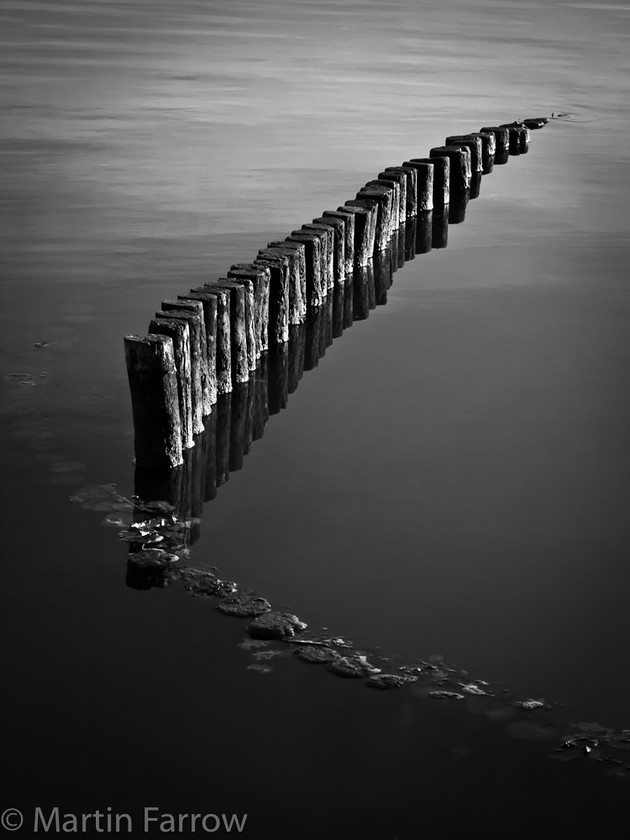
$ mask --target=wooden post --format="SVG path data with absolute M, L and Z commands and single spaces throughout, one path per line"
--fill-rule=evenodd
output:
M 230 297 L 228 290 L 217 287 L 202 286 L 191 290 L 190 294 L 203 301 L 205 295 L 212 295 L 216 300 L 216 351 L 215 355 L 217 396 L 232 391 L 232 365 L 231 342 Z
M 198 301 L 202 303 L 203 309 L 207 348 L 206 352 L 207 360 L 206 383 L 207 397 L 210 407 L 216 404 L 217 398 L 217 366 L 216 362 L 217 348 L 217 295 L 209 292 L 192 291 L 187 294 L 178 295 L 178 299 Z
M 161 306 L 162 310 L 167 310 L 171 312 L 181 312 L 194 314 L 197 318 L 197 325 L 191 328 L 191 375 L 193 383 L 193 406 L 196 399 L 200 399 L 202 416 L 208 415 L 212 409 L 212 403 L 210 398 L 208 348 L 207 335 L 206 331 L 204 307 L 202 301 L 177 299 L 162 302 Z M 198 361 L 194 361 L 196 357 L 193 342 L 199 341 Z M 199 395 L 195 396 L 197 378 L 198 380 Z M 199 331 L 198 339 L 193 337 L 195 329 Z M 203 421 L 197 431 L 203 431 Z
M 251 263 L 240 263 L 232 265 L 228 275 L 228 279 L 241 280 L 249 280 L 253 283 L 254 295 L 254 330 L 255 356 L 256 360 L 260 359 L 261 354 L 268 349 L 269 317 L 270 272 L 265 267 Z
M 398 187 L 399 198 L 398 207 L 398 227 L 405 225 L 407 218 L 407 173 L 403 171 L 399 172 L 394 172 L 392 167 L 387 170 L 379 173 L 377 181 L 387 186 Z
M 289 258 L 281 254 L 267 253 L 263 256 L 259 254 L 253 264 L 268 267 L 270 274 L 269 297 L 269 324 L 268 333 L 270 346 L 288 341 L 289 321 L 289 293 L 290 281 Z
M 388 209 L 389 198 L 384 193 L 380 194 L 373 191 L 367 192 L 359 191 L 354 201 L 359 206 L 366 207 L 372 211 L 376 219 L 374 245 L 372 256 L 374 252 L 385 249 L 389 243 L 390 235 Z
M 286 238 L 287 243 L 295 242 L 304 246 L 305 250 L 306 280 L 306 291 L 307 309 L 321 306 L 324 297 L 322 293 L 321 258 L 321 241 L 319 237 L 305 231 L 295 231 L 292 235 Z
M 405 178 L 404 190 L 405 194 L 405 223 L 416 217 L 417 211 L 418 190 L 417 189 L 417 170 L 407 165 L 387 167 L 381 175 L 386 178 L 391 175 L 399 175 Z
M 309 230 L 303 226 L 300 230 L 292 231 L 291 237 L 301 233 L 311 237 L 315 237 L 319 243 L 319 265 L 320 289 L 322 301 L 322 306 L 328 294 L 329 278 L 329 252 L 328 254 L 329 239 L 328 232 L 312 226 Z
M 415 254 L 423 254 L 428 252 L 432 249 L 433 235 L 433 221 L 434 211 L 427 211 L 418 215 L 416 229 Z
M 417 213 L 419 214 L 433 209 L 434 205 L 435 181 L 435 169 L 433 159 L 411 159 L 404 162 L 403 166 L 408 167 L 412 167 L 416 173 L 417 183 Z
M 333 290 L 335 279 L 335 229 L 331 225 L 319 223 L 308 223 L 301 226 L 303 230 L 315 232 L 322 232 L 325 236 L 325 260 L 326 282 L 326 292 Z
M 493 126 L 491 127 L 482 127 L 479 133 L 491 133 L 495 138 L 495 142 L 496 146 L 495 150 L 494 163 L 498 165 L 502 165 L 506 163 L 508 159 L 509 149 L 509 131 L 506 127 Z
M 183 464 L 182 438 L 175 364 L 172 339 L 166 336 L 156 335 L 145 336 L 129 335 L 124 338 L 125 355 L 131 395 L 134 426 L 134 439 L 135 459 L 137 466 L 152 469 L 169 469 Z
M 466 147 L 470 149 L 471 157 L 471 172 L 482 172 L 483 167 L 482 158 L 482 142 L 480 136 L 466 135 L 448 136 L 445 141 L 445 146 Z
M 323 225 L 334 229 L 333 243 L 334 259 L 334 283 L 343 285 L 345 274 L 345 255 L 346 235 L 347 219 L 343 219 L 336 216 L 328 216 L 324 215 L 313 220 L 313 224 Z
M 523 122 L 524 126 L 531 130 L 535 130 L 543 128 L 547 124 L 548 120 L 545 116 L 542 118 L 535 118 L 525 119 Z
M 306 268 L 305 245 L 295 242 L 278 241 L 268 243 L 267 248 L 259 250 L 258 257 L 266 254 L 285 257 L 288 261 L 289 280 L 288 285 L 289 300 L 288 317 L 289 325 L 303 323 L 306 315 Z
M 202 330 L 203 316 L 198 313 L 185 308 L 182 301 L 168 300 L 161 303 L 162 309 L 155 313 L 155 318 L 175 318 L 184 320 L 188 323 L 190 332 L 190 368 L 192 403 L 192 416 L 193 434 L 198 434 L 204 430 L 203 420 L 204 412 L 203 389 L 203 371 L 206 349 L 205 330 Z
M 364 266 L 372 259 L 374 251 L 376 209 L 353 200 L 348 202 L 342 207 L 338 208 L 340 212 L 350 212 L 354 215 L 355 227 L 354 262 L 353 271 L 358 266 Z
M 244 276 L 233 266 L 226 276 L 228 280 L 242 286 L 244 291 L 245 330 L 247 347 L 247 354 L 249 371 L 255 370 L 258 356 L 257 351 L 256 305 L 254 285 L 251 277 Z
M 351 274 L 354 268 L 355 248 L 355 215 L 349 209 L 339 210 L 333 211 L 324 211 L 323 216 L 324 219 L 338 219 L 344 224 L 344 279 L 347 274 Z
M 245 294 L 245 287 L 238 282 L 224 278 L 208 281 L 205 286 L 211 290 L 222 289 L 228 292 L 230 303 L 230 326 L 231 346 L 232 380 L 233 385 L 248 381 L 250 368 L 247 341 L 247 332 Z
M 376 186 L 382 186 L 393 191 L 390 226 L 390 232 L 392 235 L 394 231 L 399 229 L 400 224 L 404 224 L 406 213 L 406 196 L 402 196 L 402 189 L 400 181 L 394 180 L 390 177 L 383 178 L 380 174 L 377 178 L 365 185 L 369 187 Z M 406 187 L 406 179 L 404 184 Z
M 450 199 L 454 193 L 462 193 L 470 188 L 472 170 L 470 162 L 471 158 L 470 149 L 466 147 L 444 146 L 442 147 L 435 147 L 430 150 L 430 158 L 435 158 L 448 157 L 450 162 L 449 169 L 450 193 Z
M 520 120 L 509 124 L 502 124 L 502 127 L 506 127 L 510 132 L 510 154 L 524 154 L 528 152 L 531 135 L 529 128 L 524 125 Z M 517 150 L 513 151 L 513 146 Z
M 364 196 L 374 199 L 380 204 L 379 216 L 382 210 L 383 218 L 383 222 L 387 239 L 391 238 L 391 234 L 397 225 L 394 221 L 394 208 L 398 206 L 398 199 L 395 190 L 391 187 L 379 184 L 375 181 L 371 181 L 366 183 L 360 190 L 355 198 L 360 199 Z
M 469 136 L 474 138 L 478 138 L 481 142 L 482 148 L 482 174 L 490 174 L 493 170 L 494 157 L 496 153 L 496 142 L 495 135 L 491 132 L 472 132 Z
M 188 323 L 179 319 L 166 317 L 153 319 L 149 326 L 149 334 L 167 336 L 171 338 L 173 345 L 173 351 L 177 381 L 178 401 L 182 441 L 182 446 L 185 450 L 194 446 L 191 369 L 190 330 Z

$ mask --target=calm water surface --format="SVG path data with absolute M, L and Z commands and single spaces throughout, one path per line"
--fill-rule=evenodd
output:
M 347 199 L 380 170 L 441 144 L 446 135 L 529 116 L 570 113 L 533 135 L 530 153 L 487 175 L 463 225 L 450 228 L 448 248 L 419 256 L 397 273 L 386 303 L 333 344 L 251 449 L 243 465 L 205 506 L 191 561 L 248 586 L 318 627 L 403 657 L 438 655 L 520 694 L 565 703 L 564 718 L 630 727 L 630 687 L 626 665 L 630 485 L 627 196 L 630 185 L 626 105 L 630 11 L 617 3 L 532 3 L 467 2 L 178 2 L 2 2 L 2 331 L 1 338 L 4 532 L 3 601 L 5 807 L 134 811 L 151 804 L 180 811 L 248 811 L 251 837 L 417 837 L 419 830 L 459 831 L 475 819 L 517 837 L 511 815 L 525 810 L 535 825 L 560 826 L 593 820 L 600 828 L 627 790 L 592 767 L 548 762 L 545 743 L 516 741 L 480 716 L 401 694 L 376 693 L 281 658 L 269 675 L 246 669 L 252 656 L 237 647 L 243 628 L 177 588 L 140 592 L 125 586 L 125 546 L 91 514 L 67 501 L 76 486 L 115 481 L 126 494 L 134 491 L 132 424 L 121 336 L 144 331 L 159 302 L 253 257 L 258 248 Z

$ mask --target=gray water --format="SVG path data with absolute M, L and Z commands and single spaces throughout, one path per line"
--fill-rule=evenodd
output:
M 568 113 L 533 135 L 530 152 L 487 176 L 462 225 L 450 227 L 448 248 L 424 254 L 398 271 L 385 305 L 344 333 L 267 426 L 243 465 L 206 505 L 191 559 L 257 591 L 310 623 L 403 658 L 436 654 L 519 694 L 566 704 L 566 718 L 629 727 L 627 669 L 629 460 L 627 163 L 628 7 L 609 3 L 388 2 L 147 3 L 132 2 L 0 2 L 2 30 L 2 390 L 4 551 L 3 594 L 6 806 L 29 808 L 43 801 L 71 809 L 135 808 L 158 799 L 184 811 L 239 808 L 251 813 L 251 836 L 353 836 L 414 836 L 418 780 L 422 779 L 427 829 L 441 826 L 431 803 L 459 803 L 481 818 L 492 810 L 487 790 L 517 809 L 525 795 L 534 815 L 562 815 L 578 771 L 548 763 L 537 744 L 518 744 L 449 712 L 374 693 L 281 660 L 268 675 L 245 669 L 252 659 L 236 647 L 243 629 L 177 589 L 140 593 L 125 586 L 125 546 L 67 498 L 79 485 L 112 482 L 133 493 L 132 427 L 121 336 L 144 331 L 159 302 L 253 257 L 259 247 L 351 197 L 368 177 L 441 144 L 445 136 L 523 117 Z M 325 803 L 309 821 L 308 789 L 318 790 Z M 374 816 L 363 825 L 362 800 L 374 801 Z

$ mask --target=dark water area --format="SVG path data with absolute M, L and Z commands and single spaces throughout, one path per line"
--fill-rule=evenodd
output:
M 518 837 L 587 827 L 610 836 L 629 792 L 615 765 L 549 759 L 551 741 L 580 720 L 630 728 L 630 684 L 626 663 L 630 487 L 627 197 L 630 184 L 627 141 L 628 9 L 615 3 L 511 3 L 509 19 L 498 2 L 338 3 L 67 2 L 0 2 L 2 123 L 0 409 L 3 530 L 2 597 L 2 808 L 20 808 L 32 825 L 33 808 L 131 813 L 136 836 L 163 836 L 141 830 L 144 806 L 175 813 L 248 813 L 244 836 L 411 838 L 432 830 L 446 837 L 477 828 Z M 537 721 L 551 736 L 489 714 L 478 697 L 438 702 L 413 689 L 379 693 L 298 661 L 282 646 L 246 648 L 243 625 L 176 585 L 142 591 L 127 585 L 127 545 L 101 523 L 106 514 L 68 500 L 81 487 L 114 482 L 125 497 L 138 490 L 122 335 L 145 330 L 160 301 L 197 285 L 349 198 L 383 167 L 426 154 L 449 134 L 551 112 L 570 114 L 533 133 L 530 151 L 485 176 L 462 224 L 449 226 L 447 248 L 419 254 L 396 272 L 386 300 L 329 343 L 325 336 L 295 389 L 272 375 L 267 393 L 272 414 L 242 455 L 234 424 L 229 475 L 198 514 L 188 563 L 250 588 L 303 619 L 316 634 L 323 626 L 367 650 L 407 662 L 435 655 L 519 696 L 563 704 Z

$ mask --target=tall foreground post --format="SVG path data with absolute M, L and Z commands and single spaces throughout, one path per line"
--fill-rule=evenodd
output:
M 170 469 L 183 464 L 182 439 L 176 373 L 172 339 L 168 336 L 156 335 L 141 336 L 128 334 L 124 340 L 126 362 L 131 394 L 134 425 L 134 444 L 136 464 L 140 467 Z

